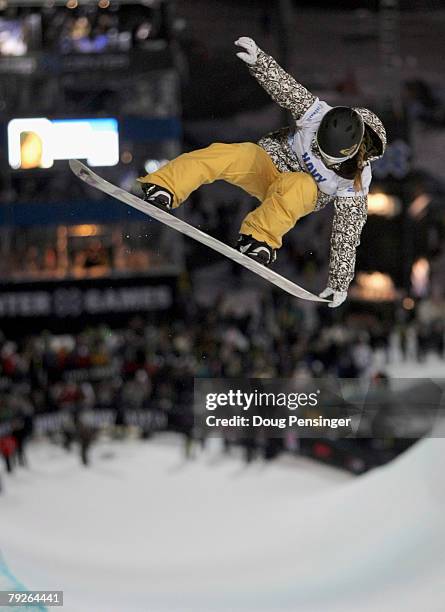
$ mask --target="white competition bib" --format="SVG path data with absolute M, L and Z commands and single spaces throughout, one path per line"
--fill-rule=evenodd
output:
M 345 179 L 339 176 L 325 165 L 322 160 L 313 154 L 311 146 L 319 126 L 323 117 L 332 107 L 325 102 L 321 101 L 317 98 L 311 106 L 296 123 L 296 130 L 293 136 L 290 135 L 289 142 L 300 163 L 301 167 L 314 178 L 321 192 L 329 195 L 336 196 L 351 197 L 357 195 L 367 195 L 372 176 L 371 169 L 368 164 L 362 171 L 362 180 L 363 190 L 356 192 L 354 189 L 352 180 Z

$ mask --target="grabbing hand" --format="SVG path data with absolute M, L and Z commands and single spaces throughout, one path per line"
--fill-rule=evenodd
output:
M 335 308 L 341 305 L 346 299 L 347 295 L 347 291 L 336 291 L 328 287 L 318 295 L 323 298 L 328 298 L 332 296 L 332 301 L 327 305 L 331 308 Z
M 240 47 L 244 49 L 244 52 L 240 52 L 236 54 L 239 58 L 249 65 L 253 65 L 256 63 L 258 55 L 258 47 L 253 39 L 246 37 L 240 37 L 236 42 L 235 40 L 235 45 Z

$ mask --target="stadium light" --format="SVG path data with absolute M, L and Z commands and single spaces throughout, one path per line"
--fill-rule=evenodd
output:
M 149 174 L 154 172 L 156 171 L 167 163 L 169 163 L 167 159 L 156 160 L 158 159 L 149 159 L 145 161 L 144 166 L 145 171 Z
M 430 195 L 425 193 L 421 193 L 411 202 L 408 211 L 409 215 L 413 218 L 417 218 L 421 217 L 422 213 L 426 210 L 432 199 Z
M 356 277 L 356 282 L 351 294 L 355 297 L 363 300 L 376 302 L 385 301 L 392 301 L 397 298 L 397 293 L 395 289 L 394 284 L 390 276 L 381 272 L 370 272 L 372 273 L 359 272 Z
M 389 218 L 393 217 L 400 212 L 400 202 L 396 197 L 380 192 L 368 193 L 368 214 L 382 216 Z
M 414 262 L 412 266 L 411 273 L 411 281 L 412 291 L 414 295 L 418 297 L 422 297 L 426 295 L 428 291 L 429 287 L 430 265 L 427 259 L 423 257 L 421 257 Z
M 71 226 L 68 231 L 71 237 L 88 237 L 95 236 L 100 234 L 100 226 L 93 224 L 82 224 L 80 225 Z
M 409 297 L 405 297 L 403 300 L 402 304 L 404 309 L 407 310 L 413 310 L 415 306 L 415 303 L 413 299 Z

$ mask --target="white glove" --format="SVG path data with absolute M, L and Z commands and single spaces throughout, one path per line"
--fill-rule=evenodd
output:
M 328 287 L 318 295 L 323 298 L 328 298 L 332 296 L 332 301 L 327 305 L 331 308 L 335 308 L 341 305 L 346 299 L 347 295 L 347 291 L 336 291 Z
M 252 38 L 244 37 L 240 37 L 234 44 L 244 49 L 246 52 L 240 52 L 236 54 L 239 58 L 249 65 L 253 65 L 256 63 L 258 55 L 258 47 Z

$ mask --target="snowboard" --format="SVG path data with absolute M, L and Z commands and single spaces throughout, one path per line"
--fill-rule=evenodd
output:
M 163 210 L 124 190 L 107 181 L 92 171 L 88 166 L 77 160 L 70 160 L 69 165 L 74 174 L 89 185 L 115 198 L 166 225 L 220 253 L 258 275 L 272 284 L 293 296 L 302 299 L 317 302 L 329 302 L 329 301 L 307 291 L 291 281 L 238 251 L 234 248 L 214 238 L 175 216 L 171 213 Z

